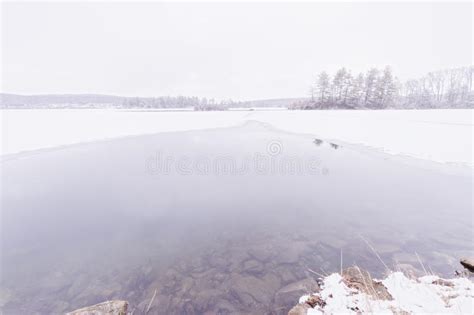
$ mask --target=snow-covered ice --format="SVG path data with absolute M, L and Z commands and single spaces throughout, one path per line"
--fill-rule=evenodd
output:
M 7 154 L 71 144 L 133 135 L 224 127 L 240 125 L 250 120 L 258 121 L 270 124 L 277 128 L 291 132 L 312 134 L 316 137 L 337 142 L 360 144 L 392 154 L 401 154 L 438 162 L 458 163 L 473 166 L 473 120 L 474 110 L 409 110 L 351 111 L 343 110 L 309 111 L 260 110 L 248 111 L 200 112 L 188 111 L 160 111 L 110 110 L 81 110 L 47 109 L 45 110 L 1 110 L 2 154 Z
M 265 113 L 256 112 L 253 117 L 257 120 L 263 121 L 285 130 L 296 132 L 313 134 L 324 139 L 364 145 L 382 150 L 387 153 L 407 155 L 418 158 L 441 162 L 461 163 L 473 166 L 473 120 L 474 110 L 401 110 L 359 111 L 343 110 L 321 111 L 296 111 Z
M 133 110 L 95 109 L 38 109 L 34 110 L 0 110 L 2 129 L 2 143 L 1 150 L 2 154 L 9 154 L 27 151 L 106 139 L 135 135 L 165 132 L 224 127 L 232 126 L 241 121 L 248 112 L 216 112 Z

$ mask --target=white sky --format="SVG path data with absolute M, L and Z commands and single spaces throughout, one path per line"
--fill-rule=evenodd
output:
M 356 71 L 364 71 L 373 66 L 391 65 L 401 79 L 416 77 L 433 70 L 472 64 L 472 4 L 436 3 L 278 3 L 138 3 L 116 2 L 50 3 L 2 2 L 1 35 L 1 92 L 31 94 L 56 93 L 100 93 L 132 96 L 191 95 L 239 100 L 306 96 L 309 86 L 317 72 L 324 70 L 332 72 L 341 65 Z

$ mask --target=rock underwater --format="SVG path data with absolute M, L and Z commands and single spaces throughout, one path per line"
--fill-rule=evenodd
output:
M 113 300 L 104 302 L 91 306 L 75 310 L 71 312 L 66 313 L 66 315 L 127 315 L 128 307 L 128 302 L 121 300 Z

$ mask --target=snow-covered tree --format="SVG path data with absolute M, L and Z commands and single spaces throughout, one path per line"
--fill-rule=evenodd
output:
M 343 93 L 345 88 L 346 82 L 347 70 L 343 67 L 337 71 L 333 79 L 332 85 L 333 97 L 333 101 L 337 104 L 341 104 L 343 97 Z
M 364 95 L 364 105 L 367 107 L 372 108 L 376 107 L 376 92 L 377 82 L 379 75 L 379 71 L 377 68 L 374 68 L 370 69 L 365 77 L 365 81 L 364 88 L 365 88 Z
M 329 99 L 331 86 L 330 83 L 330 79 L 329 75 L 325 72 L 324 71 L 320 73 L 318 77 L 316 86 L 316 90 L 318 94 L 318 98 L 319 102 L 323 104 L 327 102 Z
M 365 80 L 364 76 L 361 72 L 354 80 L 353 78 L 352 84 L 349 90 L 348 101 L 349 105 L 354 108 L 358 108 L 362 106 L 362 99 L 364 91 L 364 84 Z
M 384 69 L 383 73 L 376 83 L 375 92 L 375 102 L 378 108 L 384 108 L 388 107 L 392 105 L 397 92 L 397 88 L 395 80 L 393 76 L 391 68 L 388 66 Z
M 339 69 L 332 78 L 325 72 L 321 72 L 317 77 L 315 84 L 311 86 L 310 93 L 312 97 L 310 104 L 302 102 L 294 106 L 298 108 L 312 109 L 317 108 L 370 108 L 374 109 L 389 108 L 429 108 L 474 107 L 474 95 L 472 91 L 472 79 L 474 70 L 474 66 L 431 72 L 419 79 L 409 80 L 402 85 L 393 73 L 391 68 L 387 66 L 382 70 L 375 68 L 370 69 L 365 76 L 361 73 L 354 78 L 350 71 L 345 68 Z

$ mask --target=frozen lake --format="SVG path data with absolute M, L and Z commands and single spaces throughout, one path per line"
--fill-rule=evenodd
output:
M 442 275 L 451 274 L 461 256 L 472 256 L 472 178 L 470 169 L 432 163 L 422 164 L 414 159 L 397 157 L 355 145 L 341 145 L 311 135 L 286 132 L 254 119 L 261 113 L 237 112 L 252 121 L 233 127 L 195 131 L 179 131 L 74 145 L 60 148 L 6 156 L 2 162 L 2 270 L 1 305 L 4 314 L 55 314 L 109 299 L 127 299 L 136 312 L 145 309 L 156 289 L 156 295 L 150 314 L 199 314 L 268 313 L 285 314 L 302 293 L 294 288 L 303 287 L 310 293 L 316 276 L 312 271 L 323 274 L 339 270 L 342 252 L 343 266 L 358 265 L 380 276 L 386 269 L 366 243 L 367 239 L 390 269 L 421 269 L 417 258 L 418 254 L 426 267 Z M 210 113 L 208 117 L 224 117 L 235 113 Z
M 302 111 L 268 110 L 212 112 L 134 110 L 93 110 L 39 109 L 35 110 L 0 110 L 2 141 L 0 153 L 11 154 L 20 152 L 133 135 L 227 127 L 242 125 L 249 121 L 257 121 L 267 123 L 286 131 L 310 134 L 320 138 L 360 145 L 392 154 L 406 155 L 426 160 L 474 166 L 472 154 L 474 126 L 473 121 L 474 110 L 469 109 L 449 110 L 337 110 Z

